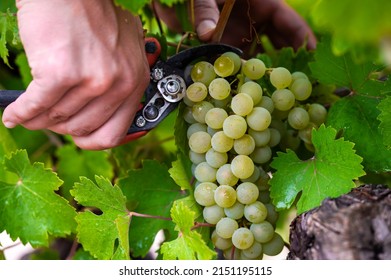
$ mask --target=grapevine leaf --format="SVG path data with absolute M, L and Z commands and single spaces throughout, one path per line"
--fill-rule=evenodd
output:
M 314 130 L 312 134 L 312 141 L 315 148 L 315 154 L 313 158 L 305 161 L 300 160 L 294 152 L 290 150 L 286 153 L 279 152 L 277 157 L 272 161 L 271 166 L 277 170 L 271 180 L 271 190 L 270 194 L 274 204 L 279 209 L 289 208 L 294 202 L 297 195 L 302 192 L 297 204 L 297 212 L 301 213 L 315 207 L 319 206 L 324 199 L 329 197 L 334 198 L 346 193 L 355 186 L 353 180 L 365 174 L 361 165 L 362 158 L 355 154 L 353 148 L 354 144 L 343 139 L 335 139 L 337 132 L 334 128 L 322 126 L 318 130 Z
M 155 239 L 157 233 L 162 229 L 168 230 L 168 235 L 173 232 L 173 223 L 164 218 L 169 218 L 171 208 L 173 201 L 184 196 L 184 194 L 169 175 L 167 167 L 154 160 L 145 160 L 143 163 L 143 168 L 129 171 L 127 176 L 119 179 L 118 184 L 127 198 L 128 210 L 142 214 L 154 216 L 157 218 L 146 218 L 134 216 L 133 215 L 129 231 L 130 247 L 133 256 L 137 257 L 146 255 L 151 247 Z
M 93 180 L 96 174 L 109 179 L 113 179 L 113 169 L 108 157 L 108 153 L 105 151 L 97 151 L 79 150 L 74 144 L 67 144 L 57 149 L 56 154 L 58 158 L 57 171 L 60 178 L 64 180 L 64 183 L 62 189 L 64 196 L 68 196 L 69 190 L 73 187 L 74 183 L 79 181 L 79 177 L 83 176 Z
M 0 180 L 8 183 L 12 182 L 16 180 L 17 182 L 17 175 L 14 173 L 7 171 L 5 167 L 4 166 L 4 161 L 5 156 L 17 150 L 17 146 L 9 132 L 9 131 L 0 121 Z M 1 113 L 0 116 L 1 118 Z
M 170 6 L 170 7 L 174 5 L 175 4 L 184 3 L 188 0 L 159 0 L 159 2 L 165 5 Z
M 29 85 L 33 78 L 32 79 L 31 69 L 28 63 L 27 56 L 23 51 L 22 53 L 18 54 L 15 60 L 16 65 L 17 64 L 23 83 L 23 85 L 27 88 L 28 84 Z
M 124 9 L 128 10 L 136 15 L 143 7 L 151 2 L 151 0 L 140 0 L 136 1 L 122 0 L 115 0 L 115 4 L 123 8 Z
M 381 124 L 378 118 L 380 113 L 377 107 L 382 99 L 368 96 L 353 95 L 343 98 L 331 106 L 328 115 L 327 124 L 343 132 L 343 135 L 346 140 L 354 142 L 357 154 L 364 158 L 363 163 L 366 171 L 378 172 L 386 172 L 391 170 L 391 150 L 387 148 L 384 144 L 381 128 Z M 389 122 L 387 118 L 387 113 L 383 113 L 380 117 L 382 116 L 386 117 L 385 122 L 382 122 L 383 126 Z M 388 113 L 390 107 L 384 108 Z M 386 105 L 387 103 L 382 104 Z
M 381 122 L 379 126 L 383 136 L 383 141 L 386 146 L 387 146 L 389 150 L 391 147 L 391 109 L 390 111 L 391 105 L 391 96 L 389 96 L 383 100 L 379 103 L 378 108 L 381 112 L 378 117 L 378 120 Z
M 48 239 L 49 235 L 63 237 L 75 231 L 76 224 L 74 219 L 76 214 L 74 208 L 70 206 L 66 200 L 55 193 L 63 182 L 51 170 L 45 169 L 42 163 L 38 163 L 30 164 L 26 150 L 19 150 L 4 159 L 4 166 L 8 171 L 17 175 L 16 179 L 13 183 L 0 181 L 0 232 L 6 229 L 14 241 L 18 236 L 24 245 L 29 242 L 32 246 L 48 246 Z
M 310 63 L 310 68 L 314 77 L 315 78 L 322 83 L 329 85 L 334 85 L 338 87 L 344 87 L 348 88 L 353 92 L 359 94 L 375 96 L 379 96 L 383 94 L 391 92 L 391 83 L 390 79 L 383 81 L 378 80 L 376 73 L 384 68 L 383 66 L 376 65 L 372 62 L 367 62 L 359 63 L 354 60 L 350 52 L 340 56 L 333 55 L 330 45 L 330 40 L 328 37 L 324 37 L 320 43 L 318 43 L 315 55 L 315 62 Z
M 17 45 L 20 41 L 19 37 L 18 32 L 16 17 L 11 13 L 9 9 L 4 13 L 0 13 L 0 57 L 4 62 L 7 66 L 11 67 L 8 60 L 9 53 L 7 45 L 8 39 L 7 37 L 8 33 L 12 33 L 12 44 Z
M 188 157 L 186 157 L 181 153 L 179 151 L 177 160 L 172 163 L 172 167 L 168 170 L 171 176 L 178 186 L 180 186 L 182 190 L 191 190 L 192 187 L 191 187 L 190 183 L 192 179 L 191 168 L 191 163 Z
M 5 15 L 0 15 L 0 56 L 6 65 L 10 67 L 8 59 L 9 53 L 7 46 L 7 39 L 8 23 L 7 16 Z
M 195 220 L 195 212 L 191 211 L 183 202 L 176 202 L 171 209 L 171 217 L 176 225 L 175 230 L 179 232 L 178 238 L 172 241 L 163 243 L 160 250 L 165 260 L 194 260 L 198 259 L 203 260 L 212 260 L 216 255 L 216 253 L 208 247 L 202 238 L 201 234 L 194 230 L 192 230 Z
M 118 186 L 113 186 L 109 180 L 101 176 L 95 176 L 96 185 L 92 180 L 85 177 L 81 177 L 79 182 L 75 183 L 74 187 L 71 192 L 77 202 L 86 207 L 92 207 L 98 209 L 103 213 L 99 215 L 88 210 L 78 213 L 76 219 L 78 224 L 77 229 L 77 236 L 79 241 L 85 250 L 90 252 L 93 256 L 99 259 L 129 259 L 128 229 L 130 222 L 130 217 L 126 207 L 126 199 Z

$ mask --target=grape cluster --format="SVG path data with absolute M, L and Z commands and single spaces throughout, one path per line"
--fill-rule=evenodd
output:
M 268 165 L 275 150 L 297 149 L 301 142 L 312 151 L 311 130 L 325 121 L 327 111 L 324 106 L 317 104 L 303 104 L 312 93 L 312 84 L 306 74 L 299 72 L 292 73 L 285 68 L 281 67 L 267 69 L 262 59 L 254 58 L 244 61 L 236 53 L 228 52 L 218 57 L 213 63 L 206 61 L 197 62 L 191 69 L 191 76 L 193 83 L 188 86 L 184 100 L 186 107 L 184 117 L 189 126 L 187 132 L 190 159 L 193 164 L 192 171 L 196 181 L 194 195 L 196 202 L 203 207 L 203 217 L 206 222 L 215 226 L 211 238 L 216 248 L 222 251 L 226 259 L 262 259 L 264 254 L 271 256 L 279 254 L 285 245 L 283 239 L 275 230 L 278 214 L 271 202 L 269 194 L 269 183 Z M 273 91 L 265 90 L 261 85 L 263 80 Z

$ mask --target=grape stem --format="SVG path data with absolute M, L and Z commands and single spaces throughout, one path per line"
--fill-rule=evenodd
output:
M 212 38 L 212 42 L 216 42 L 218 43 L 220 42 L 226 26 L 228 20 L 233 7 L 235 3 L 235 0 L 227 0 L 225 2 L 218 21 L 216 26 L 215 33 L 214 33 Z
M 164 220 L 171 221 L 172 219 L 168 217 L 166 217 L 154 215 L 144 214 L 130 211 L 128 215 L 131 217 L 135 216 L 137 217 L 150 218 Z

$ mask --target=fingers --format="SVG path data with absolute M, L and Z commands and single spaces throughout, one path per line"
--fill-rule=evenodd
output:
M 316 38 L 311 29 L 300 15 L 295 12 L 295 10 L 283 2 L 282 2 L 275 11 L 272 16 L 272 24 L 267 33 L 274 44 L 278 48 L 286 46 L 292 46 L 295 50 L 305 45 L 309 49 L 314 49 L 316 46 Z
M 217 5 L 215 0 L 195 0 L 194 5 L 195 25 L 198 36 L 202 41 L 210 41 L 212 37 L 214 31 L 219 18 L 220 13 Z
M 73 139 L 76 145 L 82 149 L 93 150 L 101 150 L 118 146 L 122 142 L 126 135 L 128 129 L 134 116 L 139 104 L 130 97 L 125 100 L 111 118 L 98 129 L 89 134 L 85 136 L 74 136 Z
M 12 128 L 19 124 L 21 124 L 35 117 L 44 112 L 59 100 L 66 92 L 66 87 L 54 87 L 54 85 L 42 85 L 36 81 L 32 81 L 25 92 L 14 102 L 9 105 L 4 111 L 2 119 L 5 126 L 9 128 Z M 54 92 L 57 94 L 52 94 Z

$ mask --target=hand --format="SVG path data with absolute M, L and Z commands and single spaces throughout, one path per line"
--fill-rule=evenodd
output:
M 142 25 L 139 18 L 114 6 L 111 0 L 94 1 L 90 0 L 17 0 L 19 31 L 32 72 L 33 79 L 24 94 L 6 108 L 3 115 L 3 123 L 10 128 L 20 124 L 29 129 L 49 129 L 58 133 L 71 135 L 78 146 L 84 149 L 103 149 L 113 147 L 119 144 L 126 134 L 140 103 L 141 98 L 149 82 L 149 68 L 145 53 Z
M 221 42 L 229 44 L 240 48 L 245 52 L 249 48 L 251 43 L 245 39 L 255 39 L 254 31 L 268 35 L 270 39 L 276 48 L 280 48 L 286 46 L 292 46 L 295 50 L 306 44 L 308 49 L 314 49 L 316 45 L 316 39 L 312 31 L 305 21 L 290 7 L 282 0 L 236 0 L 223 34 Z M 220 15 L 218 3 L 221 8 L 225 1 L 217 0 L 194 0 L 195 25 L 197 33 L 200 39 L 206 42 L 211 41 Z M 170 14 L 167 8 L 157 5 L 157 10 L 162 19 L 166 22 L 168 26 L 178 32 L 179 30 L 179 22 L 175 20 Z M 251 25 L 250 17 L 253 22 Z

